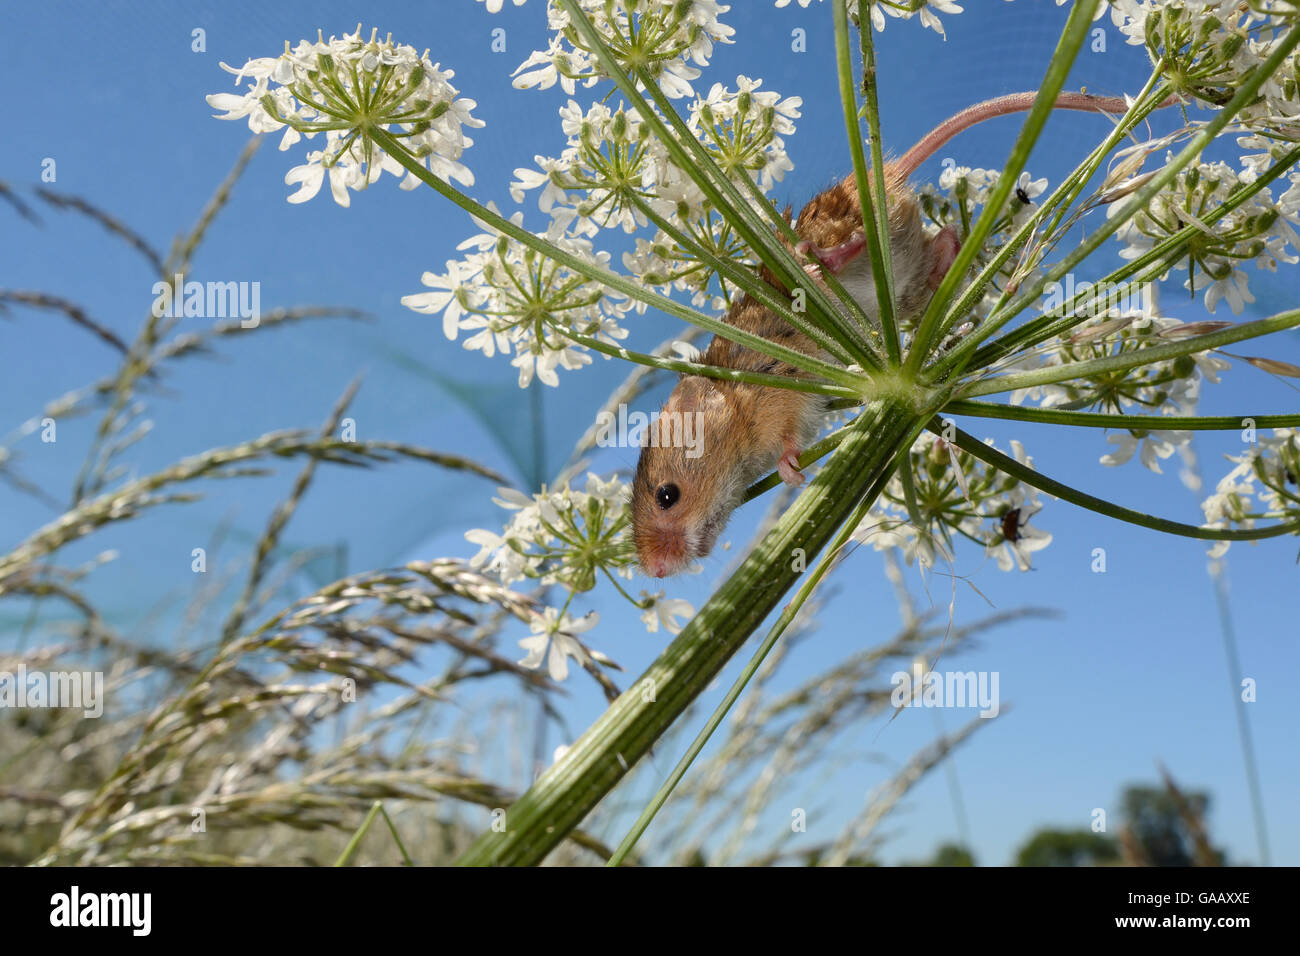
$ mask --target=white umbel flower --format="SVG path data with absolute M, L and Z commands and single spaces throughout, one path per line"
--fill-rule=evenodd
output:
M 249 81 L 242 94 L 219 93 L 208 96 L 206 101 L 226 120 L 246 119 L 254 134 L 285 129 L 279 149 L 286 150 L 301 140 L 324 136 L 323 148 L 308 152 L 305 164 L 290 169 L 285 182 L 298 187 L 288 200 L 298 204 L 316 196 L 328 173 L 331 195 L 341 206 L 349 205 L 348 190 L 362 190 L 386 171 L 403 179 L 400 187 L 413 190 L 420 182 L 417 175 L 374 142 L 378 133 L 398 141 L 407 158 L 443 180 L 473 185 L 473 174 L 459 159 L 472 142 L 463 130 L 485 125 L 470 113 L 477 103 L 460 97 L 449 81 L 454 71 L 442 69 L 410 46 L 394 44 L 390 37 L 380 42 L 375 31 L 363 40 L 360 24 L 354 33 L 315 42 L 303 40 L 278 57 L 252 59 L 237 70 L 222 62 L 222 68 L 236 76 L 236 82 Z

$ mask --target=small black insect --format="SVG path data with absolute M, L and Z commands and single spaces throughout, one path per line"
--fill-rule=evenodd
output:
M 1031 203 L 1031 199 L 1023 187 L 1017 186 L 1015 191 L 1018 199 L 1023 203 L 1027 205 Z
M 1014 543 L 1020 539 L 1020 508 L 1014 508 L 1005 513 L 1001 519 L 1001 528 L 1004 538 L 1008 541 Z

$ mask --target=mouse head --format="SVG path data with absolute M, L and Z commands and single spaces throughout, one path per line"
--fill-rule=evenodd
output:
M 721 390 L 702 377 L 684 377 L 645 432 L 633 485 L 631 506 L 633 538 L 641 566 L 650 576 L 663 577 L 681 572 L 694 560 L 709 555 L 745 487 L 728 464 L 727 401 Z

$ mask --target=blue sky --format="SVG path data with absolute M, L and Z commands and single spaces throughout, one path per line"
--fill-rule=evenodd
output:
M 955 757 L 978 861 L 998 865 L 1038 826 L 1085 827 L 1094 806 L 1113 810 L 1123 784 L 1155 781 L 1158 760 L 1186 787 L 1212 793 L 1211 833 L 1236 861 L 1257 859 L 1220 635 L 1202 542 L 1168 538 L 1051 501 L 1035 521 L 1055 536 L 1028 574 L 1005 574 L 970 549 L 956 563 L 999 610 L 1030 604 L 1060 609 L 1060 619 L 1010 624 L 982 637 L 979 649 L 953 660 L 961 669 L 996 670 L 1010 713 L 976 735 Z M 562 93 L 512 90 L 508 75 L 544 38 L 544 6 L 536 0 L 493 17 L 472 1 L 354 4 L 325 2 L 10 4 L 0 71 L 12 91 L 9 145 L 0 161 L 0 177 L 19 188 L 38 184 L 43 159 L 57 161 L 57 189 L 79 194 L 119 215 L 160 248 L 191 223 L 248 138 L 244 124 L 214 121 L 204 95 L 235 88 L 217 64 L 279 53 L 285 40 L 373 25 L 441 61 L 486 124 L 464 159 L 478 177 L 471 194 L 513 210 L 507 188 L 513 169 L 563 149 L 556 113 Z M 127 458 L 141 475 L 193 452 L 285 427 L 316 425 L 355 375 L 366 376 L 352 412 L 361 437 L 397 439 L 470 455 L 526 481 L 491 435 L 438 384 L 458 382 L 512 424 L 520 448 L 540 443 L 543 475 L 558 466 L 625 368 L 602 361 L 536 396 L 519 392 L 512 367 L 445 341 L 440 322 L 399 305 L 476 227 L 429 190 L 402 193 L 388 177 L 343 210 L 326 197 L 291 207 L 283 177 L 302 152 L 277 153 L 275 136 L 262 147 L 195 263 L 205 278 L 261 281 L 263 308 L 307 303 L 356 306 L 377 315 L 369 325 L 332 321 L 262 334 L 185 365 L 149 412 L 155 432 Z M 1034 88 L 1065 18 L 1055 4 L 970 2 L 966 15 L 944 18 L 948 37 L 892 20 L 878 44 L 886 147 L 898 154 L 946 116 L 984 97 Z M 290 543 L 338 546 L 337 569 L 352 572 L 418 557 L 472 554 L 462 530 L 501 524 L 488 482 L 402 465 L 362 475 L 327 470 L 290 527 Z M 1227 562 L 1243 671 L 1258 682 L 1258 701 L 1250 706 L 1275 863 L 1300 864 L 1300 824 L 1293 812 L 1300 784 L 1294 736 L 1300 705 L 1290 686 L 1299 670 L 1296 539 L 1233 546 Z M 738 0 L 728 18 L 738 42 L 719 49 L 704 83 L 761 75 L 765 87 L 804 98 L 803 116 L 787 147 L 796 167 L 775 193 L 797 207 L 849 167 L 830 54 L 829 10 Z M 93 591 L 120 624 L 177 612 L 193 587 L 188 554 L 224 522 L 253 534 L 291 478 L 225 488 L 197 507 L 170 511 L 96 538 L 70 558 L 121 546 L 122 558 L 99 573 Z M 129 338 L 149 308 L 153 278 L 137 255 L 78 218 L 40 207 L 41 229 L 0 208 L 0 286 L 50 291 L 85 304 L 94 317 Z M 115 353 L 62 320 L 16 308 L 0 324 L 0 430 L 14 427 L 51 398 L 112 370 Z M 962 424 L 981 437 L 1024 440 L 1040 471 L 1133 507 L 1196 524 L 1200 509 L 1174 475 L 1097 464 L 1108 447 L 1099 433 L 979 421 Z M 878 556 L 860 549 L 838 573 L 842 592 L 787 666 L 792 681 L 892 634 L 899 616 Z M 934 735 L 932 715 L 916 710 L 850 744 L 882 757 L 794 787 L 796 805 L 824 808 L 812 827 L 831 827 L 859 808 L 866 792 Z M 939 773 L 920 784 L 890 823 L 885 860 L 919 859 L 957 835 L 947 785 Z M 1296 408 L 1296 390 L 1242 365 L 1204 392 L 1205 414 L 1285 412 Z M 1145 57 L 1105 22 L 1107 51 L 1083 54 L 1068 86 L 1110 95 L 1137 89 L 1145 77 Z M 66 421 L 55 445 L 20 442 L 23 472 L 63 498 L 80 463 L 91 423 Z M 665 643 L 605 594 L 588 603 L 605 615 L 591 642 L 636 674 Z M 1105 131 L 1104 119 L 1072 113 L 1054 117 L 1029 169 L 1056 182 Z M 966 134 L 944 151 L 965 165 L 1001 166 L 1019 121 L 1008 117 Z M 0 488 L 0 541 L 15 542 L 54 513 Z M 1299 284 L 1294 270 L 1257 281 L 1255 317 L 1294 305 Z M 574 679 L 566 716 L 580 730 L 604 703 L 591 683 Z M 1241 443 L 1236 433 L 1196 440 L 1211 482 Z M 675 321 L 651 313 L 633 327 L 633 344 L 644 349 L 674 332 Z M 702 575 L 680 581 L 680 594 L 701 605 L 727 561 L 717 555 Z M 990 610 L 970 589 L 958 590 L 957 619 L 968 623 Z M 1206 316 L 1174 287 L 1166 292 L 1169 313 L 1190 321 Z M 607 450 L 592 460 L 596 472 L 632 467 L 631 450 Z M 1300 362 L 1300 339 L 1291 335 L 1255 352 Z M 739 512 L 729 537 L 743 542 L 761 508 Z M 792 29 L 807 30 L 807 53 L 790 52 Z M 506 53 L 489 52 L 494 27 L 506 28 Z M 1108 573 L 1090 571 L 1095 547 L 1107 549 Z M 939 157 L 919 170 L 917 181 L 937 180 Z M 193 29 L 206 30 L 206 52 L 191 51 Z M 666 773 L 676 755 L 659 754 L 653 766 Z M 946 584 L 933 582 L 935 601 L 947 603 Z M 542 224 L 530 197 L 523 208 L 536 226 Z M 950 730 L 969 715 L 944 713 Z

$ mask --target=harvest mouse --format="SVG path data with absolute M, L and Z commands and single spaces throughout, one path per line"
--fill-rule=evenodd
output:
M 821 430 L 826 409 L 823 395 L 689 375 L 683 376 L 644 436 L 631 494 L 633 537 L 641 567 L 655 578 L 678 573 L 693 560 L 708 555 L 747 487 L 775 466 L 782 480 L 794 486 L 803 482 L 797 458 Z M 1037 94 L 1029 92 L 995 98 L 969 107 L 936 127 L 902 157 L 885 164 L 886 200 L 895 297 L 901 319 L 918 316 L 954 261 L 961 243 L 950 225 L 931 235 L 924 230 L 917 197 L 906 181 L 916 168 L 959 132 L 992 117 L 1029 110 Z M 878 307 L 856 181 L 852 173 L 813 198 L 801 211 L 793 227 L 800 240 L 795 250 L 814 261 L 808 271 L 831 270 L 870 319 L 878 321 Z M 828 357 L 807 337 L 746 294 L 735 301 L 724 320 L 731 325 L 790 348 L 824 359 Z M 703 364 L 796 377 L 806 374 L 788 364 L 716 335 L 699 360 Z M 1120 114 L 1128 108 L 1123 99 L 1063 92 L 1053 107 Z M 695 429 L 696 442 L 690 448 L 682 441 L 683 425 Z M 758 274 L 784 292 L 765 267 Z

